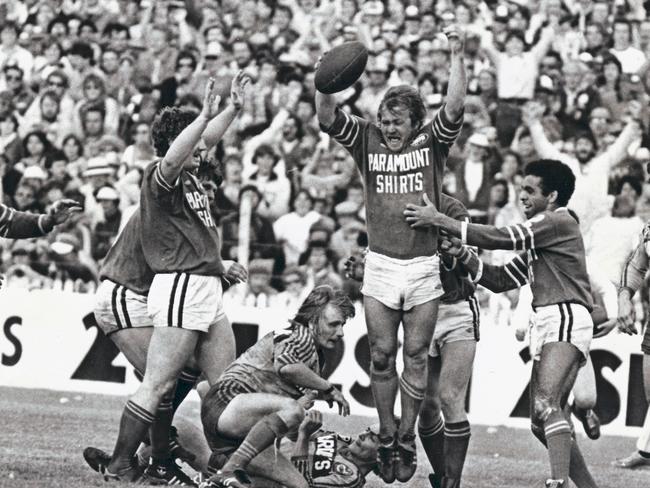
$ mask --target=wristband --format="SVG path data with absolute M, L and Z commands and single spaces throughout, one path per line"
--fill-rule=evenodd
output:
M 322 393 L 327 395 L 331 394 L 334 390 L 335 389 L 334 385 L 330 385 L 327 389 L 322 391 Z
M 466 246 L 467 242 L 467 238 L 468 224 L 466 221 L 462 221 L 461 224 L 461 244 Z

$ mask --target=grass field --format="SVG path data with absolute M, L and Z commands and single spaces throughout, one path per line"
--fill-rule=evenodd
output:
M 84 488 L 105 485 L 97 475 L 87 467 L 80 453 L 84 446 L 93 445 L 108 449 L 114 442 L 119 416 L 125 399 L 119 397 L 9 388 L 0 388 L 0 416 L 3 426 L 0 430 L 0 487 L 25 488 Z M 499 427 L 490 434 L 485 426 L 474 426 L 472 440 L 464 474 L 463 488 L 523 488 L 544 486 L 541 481 L 548 471 L 546 453 L 534 440 L 528 430 Z M 580 440 L 585 456 L 602 488 L 639 488 L 650 487 L 650 470 L 627 471 L 610 467 L 611 459 L 628 454 L 633 447 L 634 439 L 609 436 L 594 442 L 582 436 Z M 354 433 L 362 430 L 372 421 L 359 417 L 343 419 L 328 416 L 326 425 L 345 433 Z M 407 486 L 429 487 L 426 477 L 428 471 L 423 452 L 420 452 L 420 465 L 417 475 Z M 366 486 L 372 488 L 384 486 L 379 479 L 371 475 Z

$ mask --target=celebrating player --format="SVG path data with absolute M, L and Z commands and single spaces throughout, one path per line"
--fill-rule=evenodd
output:
M 445 294 L 441 297 L 436 327 L 429 351 L 428 378 L 426 394 L 420 410 L 418 429 L 419 437 L 435 473 L 429 476 L 432 487 L 459 487 L 470 436 L 470 427 L 465 410 L 465 398 L 471 375 L 477 342 L 479 338 L 479 306 L 474 294 L 475 287 L 462 263 L 445 254 L 442 258 L 440 277 Z M 469 222 L 469 215 L 462 203 L 446 194 L 441 195 L 441 212 L 457 220 Z M 360 280 L 363 275 L 363 266 L 351 259 L 345 262 L 348 276 Z M 440 416 L 441 410 L 445 420 Z
M 433 335 L 439 299 L 443 293 L 439 278 L 439 264 L 436 229 L 410 229 L 401 216 L 404 205 L 418 201 L 422 192 L 426 192 L 439 205 L 443 172 L 450 147 L 460 132 L 466 85 L 461 32 L 452 28 L 447 31 L 451 53 L 451 68 L 447 101 L 430 123 L 423 123 L 426 110 L 417 89 L 403 85 L 390 88 L 379 105 L 377 117 L 379 126 L 350 115 L 337 108 L 335 97 L 318 92 L 316 96 L 317 116 L 323 130 L 332 136 L 352 155 L 364 180 L 369 240 L 369 250 L 362 290 L 371 351 L 371 386 L 380 422 L 380 475 L 385 482 L 408 481 L 416 470 L 415 424 L 426 387 L 427 351 Z M 395 365 L 398 346 L 397 334 L 400 321 L 404 330 L 404 371 L 399 381 Z M 401 421 L 398 429 L 393 412 L 398 387 L 401 393 Z
M 637 334 L 635 323 L 634 306 L 631 299 L 641 287 L 645 279 L 650 263 L 650 221 L 645 226 L 638 246 L 628 259 L 622 273 L 618 298 L 619 311 L 618 316 L 618 326 L 620 331 L 629 334 Z M 622 468 L 633 468 L 650 465 L 650 409 L 648 409 L 641 434 L 637 442 L 637 451 L 624 458 L 615 461 L 615 465 Z M 650 326 L 646 324 L 641 348 L 643 353 L 643 379 L 646 399 L 650 400 Z
M 584 246 L 578 223 L 569 213 L 566 207 L 575 188 L 575 177 L 568 166 L 558 161 L 540 160 L 527 165 L 521 188 L 520 199 L 528 219 L 525 223 L 499 228 L 456 221 L 437 211 L 427 196 L 423 195 L 425 206 L 407 205 L 404 212 L 407 222 L 415 228 L 437 226 L 460 240 L 448 241 L 442 247 L 456 249 L 462 243 L 489 249 L 509 249 L 522 252 L 504 266 L 493 266 L 485 264 L 463 247 L 457 256 L 474 274 L 479 283 L 496 292 L 517 288 L 529 281 L 531 286 L 537 338 L 537 346 L 531 381 L 531 416 L 533 433 L 548 447 L 551 467 L 551 478 L 546 480 L 546 486 L 552 488 L 568 486 L 569 473 L 579 487 L 596 487 L 573 436 L 572 425 L 568 422 L 563 410 L 579 369 L 586 361 L 593 332 L 593 324 L 589 313 L 592 307 L 591 291 L 586 269 Z
M 138 353 L 143 353 L 142 345 L 147 349 L 145 374 L 141 386 L 128 402 L 122 415 L 118 437 L 110 463 L 104 470 L 105 477 L 132 480 L 139 476 L 132 457 L 146 431 L 156 417 L 155 412 L 172 389 L 183 367 L 195 356 L 198 366 L 210 382 L 214 383 L 223 370 L 234 358 L 234 339 L 230 325 L 221 307 L 221 277 L 227 274 L 219 255 L 219 238 L 202 185 L 192 173 L 200 166 L 209 143 L 214 144 L 216 140 L 199 140 L 217 114 L 219 98 L 214 95 L 212 80 L 207 86 L 202 110 L 198 117 L 192 112 L 172 108 L 163 110 L 153 123 L 153 138 L 157 153 L 165 156 L 146 168 L 138 219 L 128 223 L 133 226 L 129 241 L 137 247 L 138 232 L 143 257 L 153 276 L 147 301 L 147 312 L 154 327 L 148 348 L 141 342 Z M 232 84 L 231 102 L 213 128 L 218 140 L 241 109 L 244 101 L 244 89 L 249 79 L 240 72 Z M 173 478 L 178 469 L 168 458 L 155 459 L 151 470 L 167 470 Z M 123 305 L 121 318 L 119 309 L 115 311 L 116 323 L 128 320 Z M 117 305 L 118 288 L 112 288 L 111 303 Z M 239 281 L 245 279 L 245 270 L 233 270 Z M 140 302 L 137 313 L 144 313 Z M 111 280 L 120 279 L 116 274 Z M 120 305 L 125 303 L 120 296 Z
M 324 400 L 338 403 L 340 415 L 349 415 L 349 405 L 340 391 L 321 376 L 323 350 L 334 348 L 343 336 L 343 326 L 355 313 L 352 303 L 342 291 L 336 291 L 328 286 L 321 286 L 312 290 L 300 307 L 288 329 L 267 334 L 230 365 L 204 398 L 201 413 L 205 434 L 213 453 L 210 465 L 221 468 L 209 481 L 209 486 L 244 488 L 249 481 L 245 471 L 252 459 L 259 456 L 257 466 L 250 466 L 250 473 L 268 478 L 291 488 L 302 488 L 308 486 L 300 472 L 283 456 L 263 452 L 275 441 L 300 425 L 305 415 L 305 409 L 312 400 L 298 400 L 311 390 L 317 390 Z M 254 468 L 263 466 L 262 472 Z

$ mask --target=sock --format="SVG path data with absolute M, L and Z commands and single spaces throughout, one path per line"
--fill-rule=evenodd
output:
M 394 416 L 394 408 L 398 387 L 398 379 L 397 372 L 394 366 L 384 371 L 377 371 L 371 367 L 371 388 L 373 395 L 380 422 L 380 435 L 393 435 L 396 428 Z
M 650 459 L 650 452 L 646 452 L 646 451 L 639 450 L 638 452 L 640 456 L 646 459 Z
M 544 432 L 548 447 L 549 456 L 551 467 L 551 478 L 558 480 L 568 480 L 569 476 L 572 442 L 571 429 L 562 412 L 553 411 L 544 423 Z
M 172 403 L 173 398 L 171 392 L 163 397 L 156 413 L 156 418 L 149 429 L 149 433 L 152 450 L 151 456 L 155 462 L 165 461 L 171 457 L 170 446 L 170 430 L 173 416 Z
M 184 368 L 181 372 L 177 380 L 173 400 L 173 412 L 175 412 L 189 393 L 194 387 L 200 376 L 201 371 L 189 368 Z
M 425 388 L 416 386 L 413 381 L 410 381 L 404 372 L 399 380 L 401 407 L 401 417 L 399 429 L 399 437 L 409 434 L 414 435 L 415 425 L 425 393 Z
M 584 459 L 578 445 L 574 439 L 572 439 L 570 458 L 570 477 L 574 484 L 579 488 L 597 488 L 597 484 L 591 475 L 587 467 Z
M 470 423 L 467 421 L 452 423 L 445 423 L 444 430 L 444 439 L 445 477 L 453 479 L 460 479 L 461 477 L 471 434 Z
M 252 459 L 264 450 L 272 445 L 275 439 L 281 437 L 288 432 L 289 428 L 277 413 L 266 416 L 255 424 L 237 450 L 232 455 L 223 468 L 224 471 L 229 471 L 237 469 L 245 469 Z
M 548 448 L 546 440 L 543 426 L 536 423 L 531 423 L 531 430 L 534 436 L 543 444 L 545 448 Z
M 444 422 L 441 416 L 439 416 L 432 427 L 423 427 L 420 423 L 418 426 L 418 433 L 428 459 L 435 474 L 441 476 L 445 475 L 444 466 Z
M 149 427 L 154 420 L 154 415 L 130 400 L 129 400 L 124 408 L 120 422 L 118 437 L 109 466 L 109 471 L 115 474 L 120 474 L 124 471 L 131 468 L 132 460 L 137 448 Z

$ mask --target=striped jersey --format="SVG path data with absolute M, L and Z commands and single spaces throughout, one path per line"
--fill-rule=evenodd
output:
M 474 295 L 475 287 L 474 283 L 469 279 L 467 271 L 463 265 L 454 259 L 453 266 L 449 270 L 441 259 L 440 274 L 444 294 L 441 298 L 441 302 L 449 304 L 465 300 Z M 468 211 L 460 201 L 445 194 L 441 194 L 441 201 L 440 212 L 456 220 L 470 222 L 470 217 Z M 469 250 L 471 253 L 476 252 L 473 250 Z
M 28 212 L 19 211 L 0 203 L 0 237 L 15 239 L 38 237 L 43 236 L 53 229 L 51 228 L 45 228 L 43 219 L 47 216 L 43 214 L 35 214 Z
M 408 203 L 423 205 L 422 194 L 426 192 L 439 209 L 444 169 L 450 148 L 460 132 L 463 120 L 453 123 L 446 118 L 443 106 L 430 123 L 425 124 L 408 145 L 399 152 L 392 152 L 384 143 L 380 127 L 337 108 L 334 122 L 329 128 L 321 127 L 351 154 L 363 179 L 366 205 L 366 216 L 370 250 L 394 258 L 405 259 L 436 254 L 438 230 L 434 227 L 412 229 L 405 220 L 403 212 Z
M 155 161 L 145 168 L 140 200 L 141 230 L 141 242 L 147 262 L 154 273 L 165 273 L 182 272 L 199 275 L 220 276 L 224 275 L 224 267 L 220 255 L 220 240 L 217 227 L 211 213 L 208 197 L 198 179 L 188 171 L 183 170 L 174 184 L 166 182 L 161 171 L 160 161 Z
M 268 333 L 239 357 L 224 371 L 215 387 L 219 389 L 220 385 L 233 392 L 223 391 L 217 393 L 222 400 L 229 401 L 239 393 L 254 393 L 258 392 L 278 394 L 296 399 L 302 396 L 307 390 L 284 380 L 279 371 L 286 365 L 303 363 L 311 370 L 319 374 L 323 365 L 322 355 L 317 348 L 311 330 L 307 327 L 297 324 L 286 329 Z
M 141 295 L 147 295 L 154 275 L 145 258 L 141 243 L 140 224 L 140 211 L 135 211 L 108 252 L 102 263 L 100 270 L 100 279 L 107 279 Z
M 639 243 L 632 254 L 628 258 L 622 271 L 620 282 L 620 287 L 629 289 L 633 295 L 640 289 L 643 284 L 649 267 L 650 245 L 650 222 L 647 222 L 640 236 Z
M 509 262 L 502 266 L 484 265 L 479 283 L 496 292 L 504 291 L 520 287 L 526 283 L 530 283 L 533 296 L 532 304 L 534 308 L 567 302 L 581 304 L 591 311 L 593 307 L 591 288 L 586 268 L 584 244 L 578 223 L 564 207 L 555 210 L 542 212 L 524 222 L 502 228 L 472 224 L 468 225 L 467 244 L 490 249 L 509 249 L 521 252 Z
M 341 454 L 341 450 L 347 448 L 352 441 L 350 437 L 340 435 L 335 432 L 319 431 L 310 436 L 307 456 L 295 456 L 291 458 L 292 462 L 307 481 L 310 488 L 328 488 L 332 487 L 343 488 L 358 488 L 364 486 L 365 478 L 357 465 L 349 459 Z

